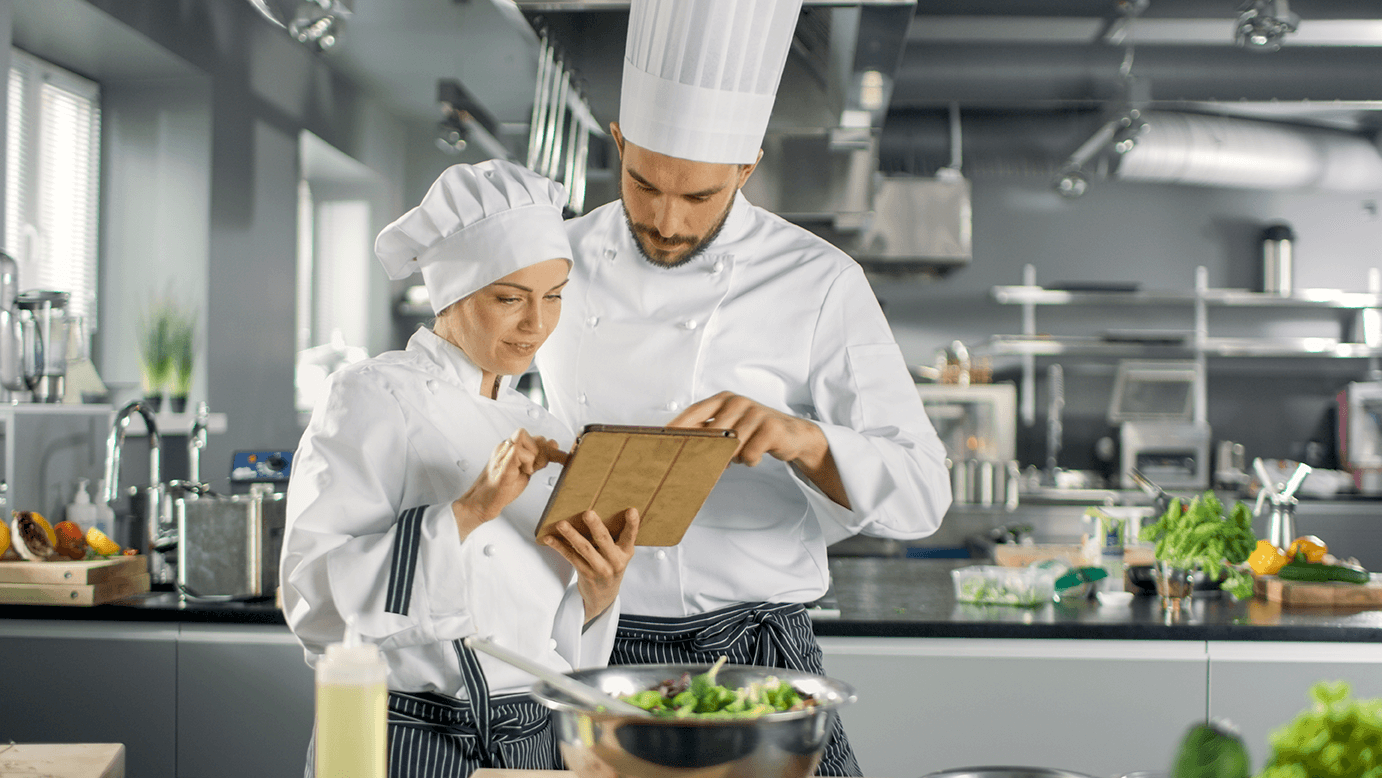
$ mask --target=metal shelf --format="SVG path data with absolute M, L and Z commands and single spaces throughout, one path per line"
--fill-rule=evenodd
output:
M 1197 268 L 1193 290 L 1048 289 L 1037 285 L 1034 265 L 1025 265 L 1022 285 L 992 287 L 992 295 L 999 304 L 1022 306 L 1021 335 L 996 335 L 970 352 L 1021 358 L 1020 413 L 1024 426 L 1035 425 L 1035 361 L 1036 357 L 1073 356 L 1116 358 L 1192 358 L 1203 376 L 1206 358 L 1226 357 L 1370 359 L 1370 370 L 1377 370 L 1382 351 L 1382 279 L 1375 271 L 1370 274 L 1367 293 L 1328 289 L 1301 289 L 1288 296 L 1237 289 L 1210 288 L 1206 267 Z M 1038 334 L 1035 311 L 1038 306 L 1071 306 L 1076 305 L 1095 307 L 1164 306 L 1187 306 L 1192 309 L 1193 329 L 1184 331 L 1146 330 L 1120 331 L 1119 336 L 1048 337 Z M 1209 308 L 1317 309 L 1353 311 L 1351 326 L 1341 321 L 1341 337 L 1246 338 L 1209 336 Z M 1203 421 L 1208 406 L 1203 381 L 1196 388 L 1194 418 Z M 1345 341 L 1359 337 L 1366 342 Z
M 1354 310 L 1382 307 L 1382 295 L 1363 292 L 1351 292 L 1335 289 L 1302 289 L 1288 296 L 1257 292 L 1242 289 L 1210 288 L 1198 291 L 1192 290 L 1103 291 L 1072 291 L 1024 285 L 994 286 L 991 294 L 999 304 L 1010 305 L 1026 304 L 1054 306 L 1069 305 L 1095 306 L 1160 305 L 1189 305 L 1201 299 L 1210 306 L 1237 307 L 1325 308 Z
M 996 335 L 970 351 L 995 356 L 1056 356 L 1182 358 L 1200 353 L 1212 357 L 1295 357 L 1350 358 L 1382 357 L 1382 349 L 1358 343 L 1345 343 L 1333 338 L 1250 338 L 1216 337 L 1205 338 L 1197 348 L 1194 339 L 1189 339 L 1183 344 L 1110 340 L 1095 336 L 1075 336 L 1063 337 L 1012 335 Z

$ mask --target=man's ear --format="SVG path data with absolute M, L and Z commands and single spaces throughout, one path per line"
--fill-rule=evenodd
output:
M 609 127 L 610 132 L 616 144 L 617 150 L 621 160 L 624 152 L 624 140 L 617 121 L 611 121 Z
M 741 165 L 740 168 L 737 188 L 742 188 L 755 170 L 762 158 L 763 154 L 761 147 L 754 162 L 750 164 Z

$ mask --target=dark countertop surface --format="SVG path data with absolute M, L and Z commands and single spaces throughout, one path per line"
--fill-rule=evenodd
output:
M 1288 609 L 1258 599 L 1238 602 L 1216 592 L 1199 594 L 1187 603 L 1178 619 L 1168 620 L 1157 597 L 1123 593 L 1101 594 L 1099 599 L 1066 599 L 1034 608 L 958 603 L 954 597 L 949 570 L 981 562 L 977 560 L 932 560 L 897 558 L 843 557 L 830 559 L 839 616 L 823 610 L 813 619 L 818 636 L 1153 640 L 1306 641 L 1367 642 L 1382 640 L 1382 610 Z M 0 605 L 0 619 L 56 619 L 74 621 L 102 621 L 285 625 L 284 617 L 271 600 L 231 603 L 186 601 L 173 592 L 153 592 L 113 603 L 94 607 Z

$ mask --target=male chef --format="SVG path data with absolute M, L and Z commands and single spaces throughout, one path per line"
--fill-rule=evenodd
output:
M 896 342 L 860 266 L 831 244 L 749 203 L 739 191 L 754 171 L 802 0 L 632 0 L 618 122 L 610 128 L 620 156 L 620 199 L 567 222 L 575 260 L 566 294 L 567 315 L 537 359 L 550 407 L 578 430 L 588 422 L 733 428 L 740 441 L 740 450 L 678 546 L 638 549 L 624 576 L 622 617 L 611 664 L 728 661 L 823 673 L 821 653 L 804 605 L 823 596 L 829 584 L 826 544 L 859 533 L 902 540 L 934 533 L 951 501 L 943 447 L 928 420 Z M 819 774 L 860 775 L 859 766 L 838 724 Z

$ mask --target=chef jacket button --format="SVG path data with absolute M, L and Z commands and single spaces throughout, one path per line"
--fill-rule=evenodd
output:
M 711 266 L 711 274 L 717 274 L 722 272 L 724 265 L 723 260 L 716 259 Z
M 432 393 L 435 394 L 437 390 L 436 383 L 434 380 L 428 379 L 425 383 L 427 390 Z
M 681 323 L 680 325 L 683 329 L 690 330 L 695 330 L 699 324 L 694 320 L 688 320 Z
M 558 646 L 557 640 L 553 638 L 549 640 L 549 646 L 551 650 L 556 650 Z
M 587 318 L 586 322 L 589 327 L 594 328 L 598 326 L 599 320 L 599 316 L 591 316 Z
M 581 404 L 587 404 L 587 397 L 584 393 L 578 394 L 578 402 Z
M 605 258 L 612 261 L 616 258 L 617 254 L 616 250 L 611 248 L 606 248 L 603 253 Z
M 666 403 L 666 410 L 671 411 L 676 411 L 680 409 L 680 405 L 677 401 L 673 400 Z
M 494 556 L 495 552 L 495 548 L 493 544 L 489 544 L 483 547 L 482 551 L 485 556 L 490 557 Z
M 663 549 L 660 549 L 655 552 L 655 557 L 660 561 L 665 560 L 667 556 L 667 552 Z
M 540 410 L 534 406 L 533 408 L 529 408 L 527 412 L 530 417 L 534 419 L 538 418 L 540 414 Z
M 467 470 L 467 466 L 463 460 L 457 460 L 456 463 L 457 468 L 463 472 Z
M 551 476 L 548 480 L 548 486 L 554 486 L 558 480 L 556 476 Z

